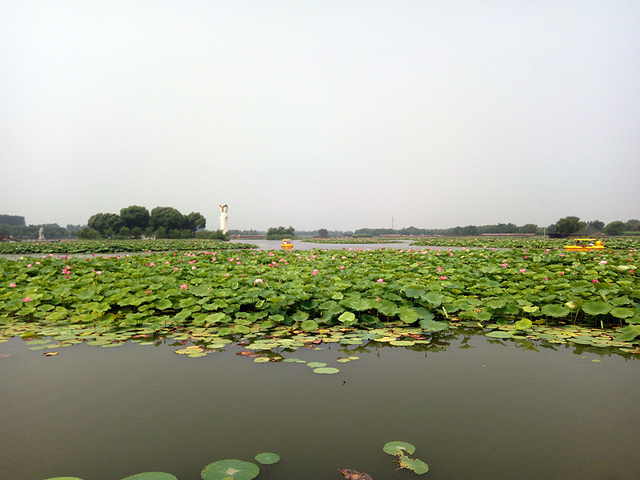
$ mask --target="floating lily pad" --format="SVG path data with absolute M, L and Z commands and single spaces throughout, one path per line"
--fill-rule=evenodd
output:
M 319 368 L 324 367 L 328 364 L 321 362 L 310 362 L 306 365 L 312 368 Z
M 52 477 L 44 480 L 83 480 L 77 477 Z
M 399 441 L 392 441 L 386 443 L 383 448 L 384 452 L 391 455 L 401 455 L 405 453 L 412 454 L 415 452 L 415 446 L 407 442 Z
M 417 474 L 422 474 L 427 473 L 429 469 L 428 465 L 424 462 L 418 459 L 414 459 L 401 454 L 399 457 L 399 463 L 400 467 L 411 470 Z
M 390 342 L 389 341 L 390 345 L 397 346 L 413 346 L 415 345 L 415 341 L 411 340 L 394 340 Z
M 277 463 L 280 459 L 279 455 L 275 453 L 269 452 L 265 452 L 259 454 L 255 456 L 255 460 L 262 464 L 268 465 L 269 464 L 273 464 Z
M 251 480 L 259 474 L 259 468 L 256 464 L 234 459 L 226 459 L 211 463 L 204 468 L 201 473 L 202 480 Z
M 339 372 L 339 369 L 331 367 L 324 367 L 320 368 L 315 368 L 312 372 L 319 374 L 334 374 Z
M 513 334 L 508 332 L 497 330 L 485 334 L 485 336 L 493 338 L 501 338 L 499 339 L 513 338 Z
M 144 472 L 123 478 L 122 480 L 179 480 L 173 475 L 168 473 L 160 472 Z
M 268 357 L 259 357 L 254 359 L 254 363 L 266 363 L 270 361 Z

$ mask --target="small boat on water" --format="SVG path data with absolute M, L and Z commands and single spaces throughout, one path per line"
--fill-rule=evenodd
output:
M 570 245 L 565 245 L 564 247 L 566 251 L 581 251 L 602 250 L 605 248 L 602 241 L 590 238 L 579 238 L 574 240 L 574 244 Z
M 281 248 L 287 250 L 293 249 L 293 244 L 292 244 L 290 239 L 283 239 L 281 244 Z

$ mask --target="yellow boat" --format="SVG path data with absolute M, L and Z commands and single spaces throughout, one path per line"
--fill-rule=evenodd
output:
M 580 238 L 574 240 L 574 245 L 564 245 L 565 250 L 570 251 L 581 251 L 602 250 L 605 248 L 602 241 L 588 238 Z
M 284 249 L 288 250 L 293 249 L 293 245 L 290 240 L 291 239 L 283 239 L 281 244 L 281 248 Z

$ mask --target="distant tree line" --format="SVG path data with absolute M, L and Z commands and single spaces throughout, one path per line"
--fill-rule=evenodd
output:
M 24 216 L 10 215 L 1 214 L 0 217 L 0 237 L 4 237 L 18 239 L 38 239 L 40 234 L 40 228 L 43 228 L 43 234 L 46 239 L 57 239 L 74 237 L 81 227 L 80 225 L 69 225 L 62 227 L 56 223 L 50 224 L 27 225 Z
M 97 213 L 90 217 L 87 223 L 87 227 L 81 229 L 78 233 L 78 237 L 87 239 L 100 238 L 139 238 L 144 235 L 159 238 L 193 238 L 197 230 L 205 228 L 206 220 L 199 212 L 194 212 L 184 215 L 172 207 L 155 207 L 150 213 L 146 207 L 133 205 L 122 209 L 119 214 L 109 213 Z
M 280 240 L 286 238 L 291 238 L 295 236 L 295 229 L 290 226 L 287 228 L 280 226 L 278 227 L 271 227 L 267 230 L 266 239 L 271 240 Z
M 640 232 L 640 220 L 632 219 L 626 222 L 616 221 L 606 224 L 598 220 L 587 222 L 581 221 L 578 217 L 570 216 L 560 219 L 555 223 L 547 227 L 541 227 L 535 224 L 526 224 L 519 227 L 513 223 L 477 226 L 473 225 L 452 227 L 445 229 L 421 229 L 413 226 L 401 229 L 379 228 L 366 228 L 358 229 L 354 232 L 355 236 L 402 235 L 411 236 L 479 236 L 485 234 L 536 234 L 541 235 L 545 233 L 555 234 L 559 236 L 568 236 L 584 231 L 585 235 L 601 232 L 613 236 L 629 233 Z

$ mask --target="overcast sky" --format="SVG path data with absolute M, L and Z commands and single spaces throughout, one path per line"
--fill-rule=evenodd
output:
M 219 203 L 229 204 L 229 228 L 266 230 L 269 226 L 292 226 L 297 230 L 352 230 L 369 227 L 409 227 L 436 228 L 503 223 L 548 225 L 567 215 L 607 222 L 640 218 L 640 1 L 342 0 L 201 1 L 125 0 L 62 1 L 4 0 L 0 1 L 0 213 L 25 216 L 27 223 L 85 224 L 93 213 L 118 211 L 130 205 L 175 207 L 185 214 L 196 210 L 206 216 L 208 229 L 218 229 Z

